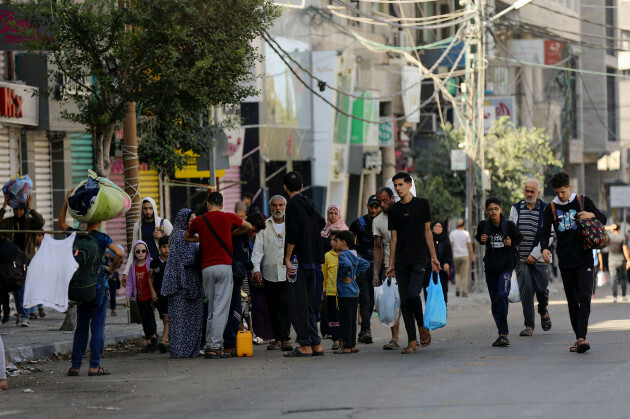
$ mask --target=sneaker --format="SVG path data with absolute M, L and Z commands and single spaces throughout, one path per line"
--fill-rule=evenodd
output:
M 613 298 L 612 302 L 615 303 L 619 302 L 618 301 L 618 298 L 617 297 L 613 297 Z
M 27 327 L 31 326 L 29 324 L 29 320 L 25 318 L 22 318 L 20 325 L 22 327 Z
M 112 318 L 113 316 L 117 316 L 117 314 L 115 310 L 112 310 L 111 313 Z
M 622 299 L 622 301 L 627 302 L 628 301 L 628 297 L 627 296 L 623 296 Z

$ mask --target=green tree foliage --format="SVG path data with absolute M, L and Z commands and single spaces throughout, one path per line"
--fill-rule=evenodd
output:
M 431 205 L 432 218 L 445 220 L 455 217 L 463 217 L 465 210 L 465 171 L 451 171 L 450 150 L 457 149 L 459 144 L 464 142 L 462 132 L 453 129 L 448 123 L 439 134 L 424 147 L 415 150 L 416 158 L 417 181 L 416 188 L 418 196 L 428 199 Z
M 209 107 L 237 104 L 246 97 L 256 93 L 251 83 L 255 77 L 252 73 L 254 62 L 261 57 L 251 43 L 263 29 L 268 28 L 279 14 L 279 9 L 269 0 L 135 0 L 131 2 L 104 0 L 60 0 L 46 3 L 44 8 L 33 3 L 22 7 L 34 26 L 46 28 L 44 36 L 27 41 L 28 49 L 49 52 L 54 66 L 50 75 L 52 80 L 70 81 L 79 86 L 78 90 L 61 89 L 63 94 L 53 95 L 54 99 L 73 101 L 78 107 L 78 112 L 65 112 L 66 119 L 88 126 L 93 136 L 96 169 L 99 174 L 107 176 L 110 168 L 109 151 L 113 131 L 125 115 L 127 102 L 136 102 L 145 114 L 159 118 L 155 128 L 147 133 L 141 152 L 144 161 L 166 173 L 172 172 L 182 162 L 175 156 L 174 149 L 207 151 L 206 113 Z
M 536 128 L 516 127 L 506 116 L 494 122 L 485 139 L 485 168 L 491 173 L 491 189 L 488 195 L 498 197 L 503 203 L 504 208 L 508 208 L 512 203 L 522 200 L 524 184 L 528 179 L 533 178 L 539 181 L 543 185 L 546 177 L 562 165 L 560 161 L 555 158 L 550 146 L 548 137 L 542 128 Z

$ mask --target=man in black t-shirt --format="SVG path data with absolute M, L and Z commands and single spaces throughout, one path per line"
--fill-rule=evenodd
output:
M 349 230 L 356 236 L 356 244 L 354 248 L 357 252 L 358 256 L 364 259 L 370 263 L 370 268 L 357 276 L 357 283 L 360 289 L 359 302 L 361 329 L 358 337 L 358 341 L 369 345 L 372 341 L 370 321 L 374 307 L 373 266 L 374 238 L 372 228 L 373 219 L 381 213 L 379 201 L 375 195 L 371 195 L 368 199 L 368 213 L 358 218 L 350 225 Z
M 393 177 L 394 188 L 401 199 L 390 207 L 388 217 L 388 228 L 391 232 L 390 249 L 390 263 L 386 273 L 387 277 L 396 277 L 401 300 L 401 310 L 409 341 L 408 345 L 401 353 L 409 354 L 419 350 L 415 329 L 414 318 L 418 325 L 420 333 L 420 346 L 425 347 L 431 343 L 430 331 L 423 326 L 423 312 L 420 294 L 423 288 L 424 277 L 426 269 L 440 271 L 440 264 L 436 255 L 430 223 L 431 219 L 429 202 L 423 198 L 413 197 L 410 191 L 412 180 L 408 173 L 400 172 Z M 431 266 L 426 266 L 430 254 Z

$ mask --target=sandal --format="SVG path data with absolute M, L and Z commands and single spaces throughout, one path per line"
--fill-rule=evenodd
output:
M 281 350 L 286 352 L 287 351 L 292 351 L 293 349 L 293 347 L 290 341 L 283 341 L 281 345 Z
M 283 346 L 281 342 L 279 341 L 273 341 L 272 343 L 267 346 L 267 350 L 278 350 L 282 348 Z
M 355 353 L 355 352 L 351 350 L 349 351 L 344 351 L 343 349 L 339 349 L 335 351 L 332 353 L 337 354 L 351 354 Z
M 577 343 L 578 342 L 574 343 L 574 345 L 570 347 L 570 352 L 574 353 L 577 352 Z
M 340 349 L 340 343 L 339 341 L 335 341 L 332 346 L 332 350 L 335 351 L 339 349 Z
M 383 346 L 383 350 L 395 350 L 399 348 L 401 346 L 393 339 L 391 339 L 388 343 Z
M 422 327 L 421 329 L 420 327 L 420 347 L 424 348 L 425 347 L 429 346 L 431 343 L 431 338 L 430 331 L 426 328 Z
M 222 357 L 223 351 L 219 349 L 220 350 L 210 350 L 210 349 L 205 351 L 204 356 L 205 359 L 218 359 Z
M 373 342 L 373 338 L 372 337 L 371 332 L 363 332 L 359 333 L 358 341 L 361 343 L 367 344 L 371 344 Z
M 88 376 L 103 376 L 110 375 L 111 373 L 111 372 L 99 366 L 97 371 L 95 372 L 88 372 Z
M 533 329 L 529 327 L 528 327 L 520 332 L 520 336 L 532 336 L 533 334 Z
M 551 329 L 552 325 L 548 311 L 544 314 L 546 315 L 541 315 L 541 326 L 543 330 L 544 331 L 548 331 Z
M 283 357 L 291 358 L 294 357 L 310 357 L 312 356 L 311 353 L 303 353 L 298 349 L 300 348 L 295 348 L 293 351 L 283 354 Z
M 577 340 L 576 344 L 577 348 L 576 349 L 577 353 L 584 353 L 590 349 L 590 345 L 585 339 L 581 338 Z
M 401 351 L 401 354 L 411 354 L 417 352 L 419 349 L 417 343 L 412 343 L 410 342 L 406 348 Z
M 508 340 L 507 336 L 500 335 L 492 344 L 493 347 L 506 347 L 510 345 L 509 338 Z
M 80 375 L 80 371 L 78 370 L 73 370 L 71 367 L 68 371 L 67 376 L 75 377 Z
M 228 358 L 237 357 L 237 351 L 235 347 L 234 349 L 226 350 L 222 351 L 220 358 Z

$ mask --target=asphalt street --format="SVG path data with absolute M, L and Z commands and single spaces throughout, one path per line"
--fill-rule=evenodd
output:
M 85 368 L 80 377 L 66 377 L 69 361 L 39 363 L 38 368 L 45 371 L 9 378 L 10 391 L 0 392 L 0 416 L 31 417 L 57 417 L 122 414 L 133 417 L 166 416 L 215 417 L 263 417 L 282 416 L 298 418 L 375 417 L 458 417 L 477 418 L 532 417 L 596 417 L 617 418 L 630 417 L 629 385 L 630 303 L 614 303 L 605 292 L 598 291 L 598 298 L 594 301 L 588 338 L 593 349 L 585 354 L 569 353 L 569 347 L 574 341 L 562 292 L 554 292 L 550 309 L 554 328 L 542 333 L 538 318 L 534 337 L 519 337 L 518 332 L 523 328 L 521 303 L 511 304 L 509 317 L 511 346 L 507 348 L 491 348 L 496 332 L 487 298 L 455 301 L 450 311 L 447 327 L 432 332 L 432 345 L 412 355 L 403 355 L 398 351 L 383 351 L 382 346 L 389 338 L 389 330 L 373 319 L 374 345 L 359 344 L 360 353 L 348 356 L 331 354 L 329 341 L 325 341 L 326 357 L 285 360 L 278 351 L 266 351 L 265 346 L 256 346 L 253 357 L 216 360 L 195 359 L 175 360 L 158 353 L 106 358 L 102 364 L 113 372 L 108 377 L 88 377 Z

